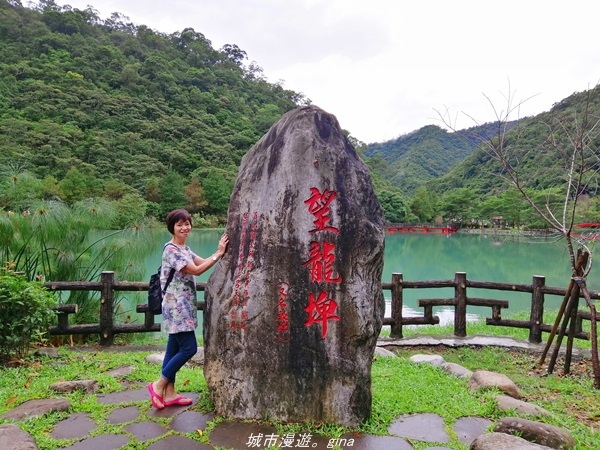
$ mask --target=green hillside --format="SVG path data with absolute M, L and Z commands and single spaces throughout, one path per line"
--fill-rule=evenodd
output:
M 495 124 L 486 124 L 481 126 L 468 129 L 465 133 L 450 132 L 435 125 L 429 125 L 390 141 L 368 145 L 365 150 L 365 156 L 374 160 L 373 164 L 377 164 L 377 159 L 381 159 L 383 164 L 378 164 L 380 168 L 380 175 L 403 192 L 412 196 L 417 188 L 424 185 L 429 181 L 440 177 L 449 172 L 452 167 L 472 153 L 475 148 L 480 144 L 480 138 L 488 138 L 494 134 L 496 130 Z
M 246 53 L 233 43 L 216 50 L 201 32 L 189 28 L 168 35 L 134 23 L 116 12 L 108 19 L 100 19 L 92 6 L 82 10 L 59 6 L 48 0 L 27 8 L 18 0 L 0 0 L 0 210 L 25 212 L 43 201 L 58 200 L 70 206 L 92 201 L 94 209 L 112 210 L 112 227 L 130 226 L 150 216 L 159 218 L 174 207 L 185 207 L 209 225 L 223 222 L 241 158 L 285 112 L 308 102 L 302 94 L 284 89 L 280 83 L 269 83 L 257 63 L 247 63 Z M 427 222 L 482 223 L 500 215 L 513 224 L 540 225 L 517 193 L 511 190 L 502 168 L 481 142 L 493 142 L 500 125 L 506 125 L 506 146 L 528 188 L 541 198 L 549 198 L 566 186 L 565 169 L 569 162 L 570 130 L 585 129 L 590 147 L 582 188 L 581 218 L 600 219 L 600 207 L 597 202 L 598 128 L 595 123 L 600 116 L 599 88 L 562 99 L 548 112 L 516 122 L 494 123 L 452 132 L 432 124 L 388 142 L 365 145 L 350 138 L 370 169 L 377 194 L 388 222 Z
M 216 214 L 225 214 L 229 194 L 242 156 L 282 114 L 304 102 L 302 95 L 268 82 L 257 64 L 245 65 L 246 53 L 235 45 L 226 45 L 217 51 L 201 33 L 190 28 L 168 35 L 134 23 L 116 13 L 107 20 L 100 19 L 91 7 L 83 11 L 59 6 L 51 0 L 42 1 L 32 9 L 22 6 L 19 1 L 0 0 L 0 163 L 4 192 L 0 197 L 0 207 L 16 210 L 28 208 L 35 199 L 58 198 L 70 204 L 90 197 L 129 202 L 157 215 L 174 206 L 185 206 L 194 211 Z M 197 194 L 184 195 L 186 189 Z
M 364 152 L 368 164 L 375 176 L 407 195 L 410 211 L 406 212 L 405 221 L 420 222 L 439 220 L 465 226 L 489 226 L 494 218 L 502 217 L 502 223 L 514 226 L 545 227 L 547 222 L 541 220 L 531 206 L 516 189 L 507 170 L 512 170 L 518 177 L 519 184 L 539 208 L 552 211 L 559 220 L 563 213 L 565 199 L 578 200 L 575 221 L 600 221 L 600 202 L 598 196 L 600 162 L 600 86 L 590 90 L 572 95 L 555 104 L 550 111 L 516 121 L 506 118 L 502 121 L 468 129 L 449 132 L 436 126 L 428 126 L 391 141 L 367 146 Z M 501 162 L 489 147 L 498 147 L 501 137 L 505 160 Z M 574 148 L 582 149 L 574 158 Z M 579 165 L 579 170 L 570 171 Z
M 563 187 L 567 181 L 565 177 L 566 170 L 571 163 L 572 136 L 579 130 L 583 131 L 589 144 L 588 158 L 591 158 L 587 173 L 582 174 L 587 180 L 587 188 L 581 194 L 595 195 L 598 189 L 597 185 L 598 179 L 596 171 L 600 165 L 592 159 L 597 159 L 600 146 L 600 136 L 596 122 L 600 119 L 600 85 L 592 90 L 574 94 L 554 105 L 551 110 L 522 120 L 517 128 L 506 134 L 507 142 L 507 152 L 519 167 L 522 180 L 529 189 L 540 191 Z M 444 175 L 428 183 L 429 188 L 438 192 L 462 188 L 467 188 L 481 195 L 490 195 L 506 189 L 507 185 L 501 165 L 491 157 L 490 152 L 483 146 L 478 146 L 473 152 Z

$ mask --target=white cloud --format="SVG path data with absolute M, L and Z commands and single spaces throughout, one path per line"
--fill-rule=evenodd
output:
M 533 115 L 546 110 L 570 94 L 595 86 L 600 79 L 600 55 L 597 51 L 597 18 L 600 12 L 600 2 L 589 0 L 560 1 L 554 0 L 509 0 L 493 3 L 476 0 L 428 0 L 409 2 L 389 0 L 193 0 L 158 1 L 154 0 L 58 0 L 58 4 L 67 4 L 82 9 L 92 2 L 104 19 L 114 12 L 122 12 L 136 24 L 144 24 L 161 32 L 170 33 L 190 27 L 203 34 L 218 48 L 226 44 L 236 44 L 264 69 L 264 74 L 272 83 L 282 79 L 286 88 L 303 93 L 317 105 L 337 116 L 341 126 L 365 142 L 381 142 L 438 121 L 434 109 L 448 108 L 454 113 L 465 111 L 482 122 L 494 120 L 493 112 L 483 93 L 500 102 L 497 107 L 503 107 L 501 93 L 507 94 L 509 80 L 517 100 L 536 96 L 524 104 L 521 115 Z M 463 115 L 459 125 L 472 126 L 471 122 Z

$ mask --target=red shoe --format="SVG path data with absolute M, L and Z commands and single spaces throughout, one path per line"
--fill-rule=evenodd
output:
M 174 399 L 170 401 L 165 401 L 163 402 L 164 406 L 187 406 L 192 405 L 193 401 L 191 398 L 181 397 L 183 396 L 179 396 Z
M 152 381 L 148 384 L 148 388 L 152 405 L 157 409 L 161 410 L 165 407 L 165 403 L 163 398 L 157 394 L 154 390 Z M 159 401 L 162 404 L 158 404 Z

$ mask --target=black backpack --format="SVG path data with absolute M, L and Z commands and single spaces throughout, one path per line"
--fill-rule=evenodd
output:
M 153 274 L 150 279 L 148 291 L 148 310 L 155 315 L 162 314 L 162 305 L 163 297 L 164 293 L 172 280 L 175 270 L 176 269 L 172 268 L 167 279 L 164 290 L 161 289 L 160 280 L 161 267 L 159 266 L 157 273 Z

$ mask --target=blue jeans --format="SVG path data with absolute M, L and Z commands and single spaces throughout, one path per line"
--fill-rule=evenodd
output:
M 170 334 L 169 335 L 162 367 L 162 376 L 171 382 L 175 384 L 176 374 L 180 368 L 196 354 L 197 350 L 197 343 L 194 330 L 189 332 L 185 332 Z

